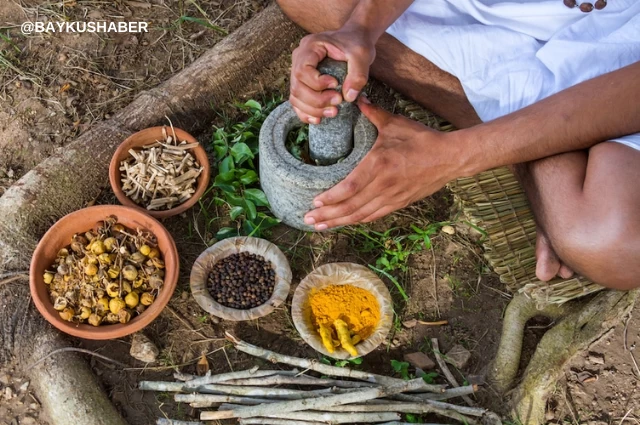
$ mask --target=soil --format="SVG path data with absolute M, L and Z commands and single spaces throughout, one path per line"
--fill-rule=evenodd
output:
M 107 118 L 143 90 L 154 86 L 186 66 L 223 37 L 222 33 L 182 17 L 204 18 L 230 32 L 264 7 L 266 1 L 230 0 L 191 2 L 179 0 L 162 0 L 106 2 L 90 1 L 41 2 L 36 0 L 11 0 L 0 2 L 0 58 L 0 193 L 57 149 L 61 149 L 97 122 Z M 387 343 L 368 355 L 358 368 L 392 375 L 391 359 L 401 360 L 405 354 L 421 350 L 432 357 L 431 338 L 438 338 L 443 353 L 459 343 L 471 352 L 470 364 L 456 373 L 460 380 L 482 382 L 482 375 L 497 349 L 503 311 L 511 296 L 485 264 L 475 233 L 460 221 L 450 193 L 444 190 L 428 199 L 371 225 L 370 229 L 377 231 L 452 220 L 456 233 L 451 235 L 440 232 L 432 236 L 432 249 L 413 255 L 401 280 L 410 299 L 406 304 L 393 284 L 387 281 L 396 302 L 396 321 Z M 130 366 L 127 370 L 96 357 L 86 356 L 106 392 L 130 425 L 152 424 L 158 416 L 179 419 L 197 418 L 197 412 L 187 405 L 175 403 L 169 393 L 140 392 L 135 386 L 141 380 L 172 380 L 172 372 L 196 373 L 196 364 L 204 354 L 213 373 L 248 368 L 261 362 L 235 351 L 223 338 L 225 330 L 258 346 L 293 355 L 315 358 L 319 355 L 301 340 L 289 315 L 290 305 L 284 305 L 266 318 L 244 323 L 223 322 L 201 310 L 189 293 L 189 273 L 193 261 L 212 241 L 215 230 L 206 225 L 207 212 L 196 208 L 163 222 L 174 236 L 181 255 L 181 274 L 175 294 L 164 312 L 143 332 L 161 349 L 157 362 L 147 365 L 130 357 L 130 337 L 104 342 L 76 340 L 78 347 L 95 351 Z M 569 364 L 549 406 L 548 423 L 637 423 L 640 419 L 640 373 L 631 356 L 640 338 L 639 312 L 630 321 Z M 293 276 L 292 294 L 297 283 L 317 265 L 335 261 L 350 261 L 366 265 L 375 262 L 376 253 L 364 252 L 352 229 L 326 234 L 307 234 L 282 226 L 275 228 L 268 239 L 279 245 L 292 264 Z M 53 20 L 81 20 L 119 17 L 151 23 L 149 33 L 132 35 L 60 34 L 26 37 L 19 34 L 19 24 L 38 15 Z M 36 395 L 20 390 L 25 382 L 8 364 L 0 372 L 0 424 L 13 425 L 32 424 L 45 425 Z M 523 366 L 549 323 L 533 320 L 526 336 Z M 283 76 L 269 93 L 238 93 L 238 99 L 256 98 L 287 90 L 288 63 L 281 63 L 273 71 Z M 485 387 L 476 395 L 481 405 L 503 413 L 506 403 Z M 396 103 L 386 87 L 373 83 L 371 98 L 392 111 Z M 413 318 L 425 321 L 446 320 L 444 327 L 418 324 L 411 328 L 401 324 Z M 97 202 L 117 203 L 108 189 Z M 209 144 L 210 131 L 197 136 L 202 143 Z

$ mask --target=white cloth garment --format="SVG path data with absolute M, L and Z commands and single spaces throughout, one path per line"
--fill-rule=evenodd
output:
M 387 31 L 408 47 L 459 79 L 469 100 L 482 120 L 488 121 L 515 111 L 578 83 L 636 62 L 640 60 L 640 0 L 609 0 L 605 9 L 584 13 L 577 8 L 567 8 L 561 0 L 416 0 L 410 7 Z M 640 133 L 619 138 L 616 141 L 640 150 Z M 593 114 L 602 112 L 594 109 Z

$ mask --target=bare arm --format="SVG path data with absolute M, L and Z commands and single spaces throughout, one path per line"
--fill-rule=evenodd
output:
M 569 151 L 585 149 L 606 140 L 640 132 L 640 61 L 621 69 L 584 82 L 554 95 L 523 109 L 495 120 L 450 134 L 454 141 L 452 147 L 462 159 L 457 173 L 453 173 L 453 177 L 469 176 L 494 167 L 530 161 Z

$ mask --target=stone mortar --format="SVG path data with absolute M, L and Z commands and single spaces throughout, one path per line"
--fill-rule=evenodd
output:
M 354 116 L 358 113 L 356 105 L 345 101 L 337 106 L 338 114 L 331 118 L 322 118 L 319 125 L 309 124 L 309 153 L 312 160 L 319 165 L 329 165 L 334 164 L 349 154 L 353 148 L 353 140 Z M 341 92 L 343 84 L 347 74 L 347 63 L 326 58 L 316 67 L 321 74 L 327 74 L 333 76 L 338 81 L 337 92 Z
M 313 226 L 306 225 L 303 220 L 305 214 L 313 208 L 313 198 L 332 187 L 344 179 L 359 163 L 372 147 L 377 137 L 377 129 L 355 106 L 353 114 L 353 148 L 348 156 L 336 164 L 324 166 L 306 164 L 292 156 L 285 146 L 287 136 L 291 130 L 303 126 L 289 102 L 285 102 L 274 110 L 266 119 L 260 131 L 259 158 L 261 185 L 270 203 L 272 212 L 287 225 L 304 231 L 314 231 Z

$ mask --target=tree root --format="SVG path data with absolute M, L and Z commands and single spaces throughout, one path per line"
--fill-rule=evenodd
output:
M 542 315 L 555 318 L 565 315 L 558 323 L 544 335 L 524 373 L 521 383 L 514 389 L 511 395 L 512 414 L 524 425 L 538 425 L 544 423 L 547 398 L 561 376 L 565 365 L 574 355 L 586 349 L 614 327 L 630 312 L 639 294 L 638 290 L 626 292 L 608 290 L 600 293 L 588 301 L 575 301 L 559 307 L 548 308 L 542 311 Z M 521 353 L 524 325 L 530 318 L 539 314 L 534 303 L 519 295 L 511 301 L 505 316 L 503 333 L 497 357 L 492 368 L 491 380 L 499 391 L 504 392 L 512 386 L 516 376 Z
M 189 131 L 196 131 L 205 127 L 215 115 L 214 105 L 226 104 L 234 95 L 254 88 L 258 91 L 279 77 L 269 72 L 268 66 L 288 51 L 289 47 L 303 35 L 302 31 L 286 18 L 276 5 L 271 5 L 219 43 L 188 67 L 158 87 L 140 94 L 133 102 L 110 119 L 95 126 L 59 152 L 45 160 L 8 189 L 0 199 L 0 272 L 28 269 L 33 250 L 43 233 L 60 217 L 83 206 L 98 195 L 102 187 L 106 186 L 110 159 L 118 144 L 134 131 L 160 124 L 168 115 L 177 126 Z M 123 421 L 100 388 L 86 362 L 74 352 L 51 358 L 26 371 L 52 425 L 84 424 L 99 425 L 125 425 Z M 0 364 L 14 358 L 20 366 L 30 365 L 53 351 L 67 346 L 66 340 L 43 319 L 30 301 L 27 277 L 8 285 L 0 285 Z

